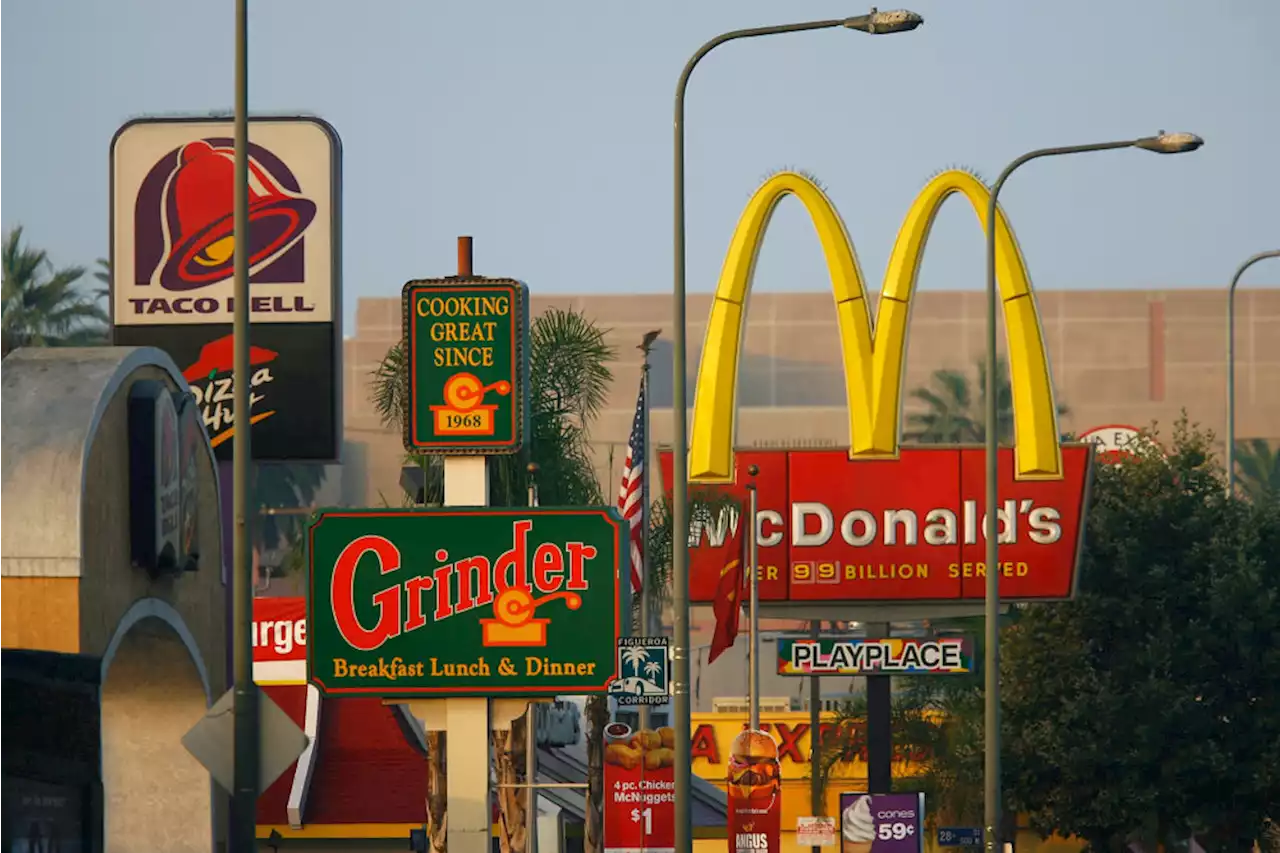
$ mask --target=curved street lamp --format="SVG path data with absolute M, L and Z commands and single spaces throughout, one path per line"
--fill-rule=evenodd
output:
M 869 14 L 854 17 L 738 30 L 721 34 L 702 45 L 686 63 L 677 83 L 674 116 L 674 201 L 673 370 L 673 418 L 672 525 L 678 533 L 673 539 L 672 578 L 673 605 L 672 682 L 675 740 L 674 782 L 675 816 L 675 850 L 679 853 L 692 853 L 691 797 L 691 713 L 689 693 L 689 602 L 688 569 L 688 505 L 686 365 L 687 354 L 684 146 L 684 101 L 689 78 L 697 64 L 713 49 L 732 40 L 839 27 L 875 35 L 911 31 L 924 23 L 921 15 L 905 10 L 881 12 L 873 8 Z
M 1280 257 L 1280 250 L 1273 250 L 1256 254 L 1249 258 L 1238 268 L 1231 281 L 1228 290 L 1227 367 L 1227 411 L 1226 444 L 1227 496 L 1232 497 L 1235 492 L 1235 341 L 1234 335 L 1235 317 L 1234 298 L 1239 281 L 1246 270 L 1256 263 L 1265 259 Z
M 1203 139 L 1191 133 L 1167 133 L 1160 131 L 1157 135 L 1130 140 L 1041 149 L 1029 152 L 1012 161 L 999 175 L 991 189 L 988 205 L 986 236 L 986 280 L 987 312 L 985 420 L 986 506 L 985 534 L 986 538 L 984 615 L 985 627 L 984 683 L 984 840 L 987 853 L 997 850 L 997 830 L 1000 824 L 1000 781 L 998 633 L 999 592 L 998 555 L 998 449 L 996 373 L 998 302 L 995 257 L 999 192 L 1012 173 L 1023 164 L 1039 158 L 1126 148 L 1137 148 L 1162 154 L 1173 154 L 1194 151 L 1203 145 Z

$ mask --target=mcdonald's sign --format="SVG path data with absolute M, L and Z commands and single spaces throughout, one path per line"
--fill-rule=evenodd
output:
M 1037 309 L 1023 257 L 1003 212 L 987 223 L 988 188 L 972 175 L 954 169 L 934 177 L 911 205 L 890 257 L 873 326 L 864 280 L 843 222 L 826 194 L 808 178 L 788 171 L 771 177 L 751 198 L 735 229 L 713 301 L 695 393 L 689 457 L 689 479 L 745 499 L 745 464 L 758 464 L 759 512 L 755 520 L 760 552 L 760 596 L 764 601 L 947 601 L 982 598 L 986 569 L 984 558 L 983 451 L 979 448 L 928 446 L 901 448 L 903 373 L 912 295 L 929 232 L 941 204 L 954 193 L 967 197 L 984 228 L 996 227 L 996 266 L 1007 336 L 1014 413 L 1015 447 L 999 452 L 1000 595 L 1012 599 L 1063 599 L 1073 595 L 1093 453 L 1087 445 L 1061 443 L 1050 371 Z M 774 209 L 787 194 L 800 200 L 813 220 L 832 280 L 850 422 L 848 451 L 754 451 L 735 461 L 736 399 L 739 350 L 756 256 Z M 692 601 L 711 602 L 721 567 L 738 552 L 739 526 L 733 511 L 702 519 L 695 506 L 689 533 Z M 670 483 L 670 453 L 662 456 L 665 483 Z

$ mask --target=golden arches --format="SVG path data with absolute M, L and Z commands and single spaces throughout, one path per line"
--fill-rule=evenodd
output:
M 758 252 L 773 212 L 781 198 L 792 194 L 804 204 L 816 229 L 832 283 L 844 364 L 851 459 L 897 457 L 900 443 L 903 370 L 911 301 L 921 260 L 934 219 L 943 202 L 955 192 L 969 199 L 985 231 L 990 193 L 982 183 L 965 171 L 951 170 L 933 178 L 912 203 L 891 254 L 873 327 L 862 274 L 843 222 L 828 197 L 808 178 L 788 171 L 771 177 L 750 199 L 735 229 L 716 290 L 700 363 L 694 403 L 689 468 L 691 482 L 733 481 L 733 439 L 735 434 L 738 361 L 746 306 Z M 1053 480 L 1062 478 L 1061 452 L 1051 376 L 1031 284 L 1017 241 L 1002 211 L 997 215 L 996 266 L 1004 312 L 1013 394 L 1017 479 Z

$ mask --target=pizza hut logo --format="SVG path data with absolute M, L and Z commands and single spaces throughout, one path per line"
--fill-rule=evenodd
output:
M 202 418 L 210 438 L 210 445 L 215 448 L 234 435 L 234 413 L 233 408 L 234 376 L 233 333 L 203 345 L 196 362 L 182 372 L 191 387 L 197 403 L 201 408 Z M 250 424 L 256 424 L 276 414 L 269 404 L 258 410 L 257 406 L 267 398 L 268 387 L 275 377 L 268 365 L 279 357 L 277 352 L 262 347 L 250 346 L 249 358 L 252 371 L 250 379 Z

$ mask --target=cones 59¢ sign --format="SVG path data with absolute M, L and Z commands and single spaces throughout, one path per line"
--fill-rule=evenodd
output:
M 367 695 L 387 697 L 585 693 L 605 690 L 616 674 L 616 643 L 621 624 L 617 587 L 624 526 L 612 508 L 472 508 L 427 510 L 331 510 L 318 513 L 307 532 L 312 584 L 308 613 L 308 677 L 325 695 Z
M 759 588 L 762 601 L 895 601 L 926 602 L 982 599 L 985 585 L 984 452 L 981 448 L 904 446 L 896 459 L 850 461 L 846 450 L 737 452 L 734 482 L 697 489 L 724 492 L 745 506 L 748 465 L 757 465 Z M 1083 515 L 1094 452 L 1091 445 L 1063 445 L 1061 480 L 1015 480 L 1012 448 L 999 451 L 1000 590 L 1002 598 L 1018 600 L 1059 600 L 1073 595 L 1083 532 Z M 689 534 L 692 601 L 712 602 L 722 568 L 739 554 L 746 525 L 735 506 L 709 513 L 694 491 Z M 664 481 L 670 483 L 670 452 L 662 453 Z

